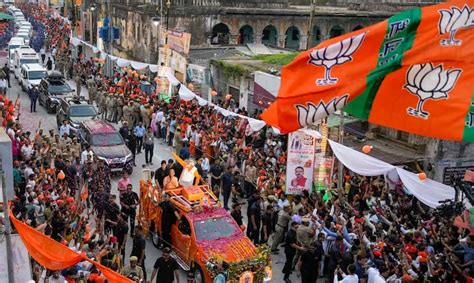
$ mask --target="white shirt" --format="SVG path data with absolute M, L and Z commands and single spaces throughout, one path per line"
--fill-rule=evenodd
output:
M 85 163 L 88 159 L 88 155 L 91 155 L 92 157 L 92 152 L 87 152 L 89 151 L 85 150 L 83 152 L 82 150 L 81 157 L 81 165 L 85 164 Z
M 158 111 L 156 114 L 155 119 L 156 123 L 161 123 L 164 115 L 163 116 L 163 111 Z
M 343 274 L 343 280 L 338 280 L 338 276 L 336 275 L 334 275 L 334 283 L 358 283 L 359 281 L 359 279 L 357 275 L 356 274 L 350 275 Z
M 62 283 L 66 282 L 64 277 L 61 275 L 59 275 L 58 279 L 56 279 L 52 276 L 49 277 L 48 280 L 49 278 L 49 283 Z
M 65 124 L 61 125 L 60 130 L 60 137 L 63 137 L 65 132 L 66 133 L 69 135 L 70 133 L 71 126 L 68 124 L 63 125 Z
M 209 171 L 210 169 L 210 165 L 209 160 L 206 156 L 204 159 L 203 157 L 203 161 L 201 166 L 203 171 Z
M 367 283 L 385 283 L 386 281 L 380 274 L 378 270 L 372 267 L 371 266 L 368 270 L 368 279 Z
M 27 159 L 31 159 L 30 158 L 33 153 L 33 149 L 32 145 L 26 145 L 26 144 L 21 147 L 21 151 L 22 155 Z

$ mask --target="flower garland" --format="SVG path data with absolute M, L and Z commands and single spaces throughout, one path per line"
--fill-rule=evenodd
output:
M 272 265 L 270 254 L 270 248 L 266 245 L 261 245 L 256 248 L 256 256 L 247 260 L 243 260 L 232 262 L 227 262 L 229 265 L 227 280 L 232 283 L 235 282 L 239 282 L 240 276 L 246 271 L 252 271 L 254 274 L 254 282 L 263 282 L 266 275 L 266 267 Z M 219 271 L 218 266 L 220 266 L 224 260 L 222 256 L 216 255 L 212 255 L 209 259 L 206 264 L 206 268 L 207 268 L 212 278 L 218 275 Z

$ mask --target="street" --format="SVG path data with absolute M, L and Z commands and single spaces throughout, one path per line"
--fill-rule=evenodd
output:
M 20 103 L 20 122 L 24 130 L 35 133 L 39 125 L 46 133 L 51 129 L 57 130 L 56 118 L 55 114 L 48 114 L 43 106 L 37 104 L 36 113 L 30 113 L 30 101 L 26 93 L 22 90 L 13 74 L 11 74 L 11 88 L 8 90 L 7 97 L 14 101 L 18 96 Z M 159 139 L 155 139 L 153 162 L 155 165 L 146 167 L 148 169 L 156 170 L 160 165 L 161 160 L 167 160 L 172 158 L 171 152 L 171 148 Z M 272 255 L 273 278 L 271 282 L 283 282 L 283 275 L 281 272 L 285 261 L 285 257 L 283 252 L 283 248 L 280 248 L 280 255 Z M 147 239 L 146 256 L 146 266 L 147 276 L 150 277 L 153 267 L 154 261 L 162 254 L 159 250 L 153 246 L 151 239 Z M 130 177 L 135 192 L 139 193 L 139 184 L 142 168 L 142 164 L 144 164 L 144 153 L 136 155 L 136 161 L 137 167 L 134 168 L 134 172 Z M 117 185 L 120 176 L 114 176 L 112 179 L 112 189 L 111 193 L 118 195 Z M 127 242 L 126 255 L 130 253 L 132 246 L 132 240 L 129 236 Z M 180 269 L 180 282 L 186 282 L 187 273 Z M 245 203 L 242 207 L 242 214 L 244 217 L 244 223 L 247 223 L 246 214 L 246 207 Z M 87 88 L 83 85 L 81 94 L 87 98 Z M 4 54 L 0 60 L 0 64 L 3 66 L 7 60 Z M 294 273 L 290 278 L 295 282 L 300 281 Z M 76 89 L 75 82 L 71 80 L 68 82 L 73 89 Z M 128 264 L 128 256 L 125 260 L 125 264 Z

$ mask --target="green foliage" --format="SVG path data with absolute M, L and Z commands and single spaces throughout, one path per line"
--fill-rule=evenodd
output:
M 220 60 L 211 60 L 211 64 L 222 69 L 223 72 L 225 77 L 240 77 L 250 72 L 246 69 L 246 68 L 241 65 L 228 63 L 224 61 Z
M 299 53 L 300 52 L 292 52 L 294 53 L 282 54 L 261 55 L 259 55 L 253 56 L 252 59 L 257 60 L 259 60 L 265 63 L 270 64 L 281 66 L 283 66 L 288 64 L 294 60 L 295 58 Z

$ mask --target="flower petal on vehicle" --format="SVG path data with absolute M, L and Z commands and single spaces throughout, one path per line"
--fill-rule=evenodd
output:
M 446 92 L 433 92 L 433 94 L 431 98 L 433 99 L 437 99 L 448 98 L 448 96 Z
M 419 71 L 421 70 L 422 66 L 423 65 L 417 64 L 416 65 L 412 65 L 409 69 L 407 73 L 407 81 L 409 85 L 415 86 L 415 78 Z
M 337 42 L 333 44 L 332 44 L 326 48 L 324 48 L 324 56 L 323 58 L 327 60 L 336 59 L 340 53 L 343 46 L 342 42 Z
M 295 105 L 296 111 L 297 109 L 298 122 L 300 126 L 301 127 L 302 127 L 306 126 L 306 121 L 308 114 L 308 112 L 307 108 L 301 105 Z
M 452 12 L 451 19 L 447 27 L 447 31 L 451 32 L 452 31 L 454 30 L 453 27 L 456 23 L 458 19 L 461 14 L 461 12 L 457 7 L 453 7 L 455 8 L 452 8 Z
M 452 90 L 453 89 L 458 78 L 461 73 L 461 70 L 455 69 L 453 70 L 449 70 L 448 73 L 448 81 L 446 85 L 441 89 L 438 91 L 448 92 Z
M 353 54 L 359 47 L 363 41 L 364 37 L 365 39 L 366 32 L 360 34 L 355 37 L 353 37 L 351 42 L 350 47 L 345 53 L 344 55 L 349 56 Z
M 450 18 L 451 20 L 451 14 L 449 11 L 445 10 L 440 10 L 439 12 L 441 15 L 439 23 L 439 26 L 440 34 L 444 34 L 448 32 L 447 30 L 447 26 L 449 23 Z
M 428 73 L 424 77 L 421 81 L 421 89 L 424 91 L 430 92 L 435 90 L 438 85 L 440 80 L 440 76 L 439 76 L 442 70 L 442 66 L 440 64 L 439 66 L 435 68 Z
M 430 72 L 433 68 L 431 63 L 426 63 L 428 64 L 422 64 L 421 67 L 422 67 L 418 73 L 416 75 L 414 80 L 415 84 L 416 87 L 421 88 L 421 82 L 424 76 Z

